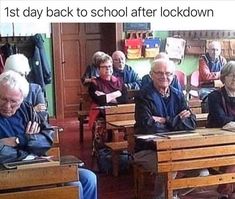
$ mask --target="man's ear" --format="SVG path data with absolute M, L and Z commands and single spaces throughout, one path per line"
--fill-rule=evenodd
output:
M 150 71 L 149 74 L 152 80 L 153 73 L 154 72 Z

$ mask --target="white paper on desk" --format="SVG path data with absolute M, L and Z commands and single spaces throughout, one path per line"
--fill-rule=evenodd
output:
M 234 131 L 235 133 L 235 122 L 230 122 L 228 123 L 222 127 L 223 130 Z
M 152 135 L 140 135 L 136 137 L 139 139 L 154 139 L 159 137 L 160 136 Z
M 22 160 L 33 160 L 37 157 L 39 156 L 32 154 L 30 154 L 26 156 L 27 157 Z

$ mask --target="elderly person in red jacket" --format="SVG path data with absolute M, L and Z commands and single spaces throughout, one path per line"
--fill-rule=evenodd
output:
M 199 62 L 199 80 L 201 88 L 199 92 L 199 95 L 201 99 L 202 99 L 206 98 L 208 94 L 214 90 L 215 90 L 215 80 L 219 80 L 220 78 L 220 72 L 223 66 L 226 62 L 226 59 L 220 55 L 221 53 L 221 44 L 217 41 L 213 41 L 209 44 L 208 48 L 208 52 L 204 55 L 201 56 Z

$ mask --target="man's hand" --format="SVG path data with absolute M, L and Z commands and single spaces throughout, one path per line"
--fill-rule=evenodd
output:
M 166 118 L 163 117 L 153 116 L 152 117 L 155 121 L 156 122 L 163 124 L 166 123 Z
M 37 104 L 35 107 L 34 105 L 34 110 L 37 112 L 45 111 L 46 109 L 46 105 L 42 103 Z
M 191 113 L 189 110 L 184 110 L 180 112 L 179 115 L 181 119 L 183 119 L 189 117 L 190 117 Z
M 17 145 L 16 141 L 16 137 L 7 137 L 9 138 L 4 138 L 0 139 L 0 144 L 1 142 L 4 146 L 5 145 L 13 147 L 16 147 Z
M 37 122 L 33 122 L 33 123 L 30 121 L 29 121 L 27 126 L 26 129 L 26 134 L 35 134 L 40 132 L 40 128 L 38 123 Z

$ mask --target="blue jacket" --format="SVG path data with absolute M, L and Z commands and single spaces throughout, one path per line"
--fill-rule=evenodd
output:
M 209 113 L 207 123 L 207 127 L 220 128 L 224 126 L 226 124 L 232 121 L 235 122 L 235 97 L 229 97 L 225 89 L 225 87 L 222 87 L 221 89 L 213 91 L 213 92 L 208 95 L 208 103 Z
M 39 115 L 34 111 L 31 105 L 24 101 L 14 115 L 10 117 L 4 117 L 0 115 L 0 139 L 10 137 L 19 137 L 20 144 L 15 148 L 7 146 L 0 142 L 0 163 L 15 161 L 23 159 L 26 156 L 31 153 L 38 155 L 44 155 L 48 149 L 52 146 L 53 142 L 52 138 L 54 131 L 52 127 Z M 30 135 L 26 135 L 25 131 L 29 121 L 35 121 L 39 124 L 40 128 L 40 132 L 38 135 L 34 134 Z
M 190 110 L 185 100 L 183 93 L 176 89 L 170 86 L 170 97 L 163 97 L 154 87 L 151 82 L 147 87 L 143 89 L 139 92 L 139 96 L 135 97 L 135 104 L 136 102 L 135 111 L 135 121 L 136 119 L 135 128 L 135 134 L 151 134 L 167 132 L 171 131 L 184 130 L 192 130 L 196 128 L 196 119 L 195 115 L 191 114 L 191 116 L 187 118 L 181 119 L 179 115 L 178 115 L 181 111 L 186 110 Z M 155 143 L 151 140 L 147 141 L 140 139 L 136 139 L 135 146 L 135 151 L 137 152 L 143 150 L 156 150 Z M 151 116 L 157 116 L 166 118 L 166 123 L 161 124 L 155 121 Z
M 30 60 L 31 71 L 28 77 L 29 82 L 35 83 L 40 85 L 45 95 L 45 87 L 46 85 L 51 83 L 51 79 L 52 79 L 51 73 L 44 46 L 44 41 L 41 35 L 39 34 L 37 34 L 32 38 L 35 44 L 35 48 L 33 56 Z
M 133 89 L 137 90 L 140 89 L 141 85 L 141 80 L 137 73 L 130 67 L 130 66 L 126 65 L 125 66 L 123 70 L 124 71 L 118 70 L 114 68 L 113 75 L 120 78 L 123 82 L 126 85 L 127 89 Z
M 139 95 L 135 99 L 136 106 L 135 111 L 135 118 L 136 122 L 135 127 L 135 134 L 151 134 L 171 131 L 180 130 L 193 130 L 196 126 L 196 120 L 195 115 L 191 114 L 191 117 L 182 120 L 178 115 L 181 111 L 185 110 L 189 110 L 183 93 L 176 89 L 170 86 L 170 96 L 166 98 L 162 97 L 160 93 L 154 88 L 153 84 L 149 84 L 149 86 L 139 92 Z M 163 117 L 167 118 L 167 122 L 165 124 L 161 124 L 157 122 L 155 122 L 152 116 L 156 116 Z

